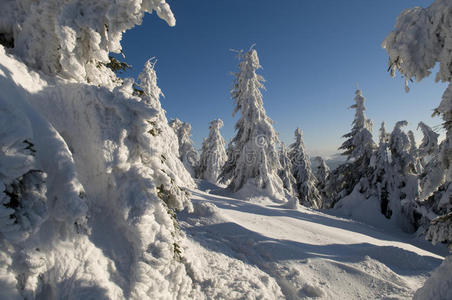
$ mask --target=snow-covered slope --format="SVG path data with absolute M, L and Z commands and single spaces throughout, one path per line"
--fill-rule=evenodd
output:
M 295 210 L 283 208 L 271 201 L 255 203 L 234 198 L 218 187 L 201 182 L 204 191 L 194 190 L 193 195 L 194 214 L 183 213 L 179 215 L 182 226 L 187 235 L 185 258 L 203 272 L 196 274 L 203 290 L 209 299 L 305 299 L 317 297 L 321 299 L 409 299 L 422 284 L 433 269 L 440 265 L 446 252 L 444 248 L 435 248 L 426 242 L 412 239 L 410 236 L 399 233 L 393 235 L 367 225 L 305 208 Z

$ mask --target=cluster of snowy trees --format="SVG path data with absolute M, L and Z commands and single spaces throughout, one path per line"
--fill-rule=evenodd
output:
M 372 199 L 378 202 L 381 212 L 387 219 L 392 219 L 406 231 L 425 230 L 436 215 L 441 213 L 438 209 L 439 203 L 430 199 L 439 171 L 437 167 L 441 148 L 438 144 L 439 135 L 423 122 L 419 123 L 418 127 L 423 133 L 423 141 L 418 147 L 415 142 L 413 131 L 404 132 L 403 128 L 409 124 L 405 121 L 400 121 L 396 123 L 391 133 L 387 133 L 384 122 L 380 125 L 378 146 L 375 144 L 372 135 L 372 123 L 365 115 L 364 98 L 361 91 L 356 90 L 355 103 L 352 107 L 356 111 L 351 132 L 344 135 L 347 140 L 338 148 L 345 151 L 341 153 L 347 157 L 347 161 L 331 172 L 327 178 L 324 191 L 327 195 L 328 202 L 324 207 L 340 206 L 342 200 L 353 194 L 360 194 L 360 199 Z
M 121 52 L 120 40 L 123 32 L 141 23 L 144 14 L 154 12 L 173 27 L 175 20 L 169 6 L 164 0 L 88 1 L 43 0 L 39 1 L 6 0 L 0 2 L 0 60 L 2 68 L 0 76 L 0 132 L 0 286 L 2 299 L 169 299 L 203 299 L 182 259 L 183 251 L 175 211 L 192 208 L 187 189 L 195 186 L 192 178 L 180 160 L 178 139 L 169 124 L 159 99 L 162 94 L 157 85 L 153 61 L 147 62 L 137 81 L 118 78 L 109 67 L 109 52 Z
M 440 67 L 435 79 L 449 84 L 443 96 L 439 106 L 435 109 L 435 114 L 440 115 L 444 121 L 443 126 L 446 132 L 446 137 L 437 147 L 437 135 L 430 130 L 424 123 L 419 125 L 424 134 L 424 138 L 418 152 L 410 154 L 401 166 L 407 168 L 407 176 L 399 181 L 413 181 L 412 176 L 416 172 L 422 171 L 420 178 L 421 191 L 418 197 L 422 210 L 422 217 L 430 221 L 427 231 L 427 237 L 434 243 L 443 242 L 452 243 L 452 167 L 451 163 L 452 159 L 452 67 L 452 22 L 452 3 L 447 0 L 435 0 L 432 5 L 426 8 L 417 7 L 405 10 L 397 19 L 395 28 L 384 40 L 383 45 L 389 56 L 389 64 L 392 77 L 398 70 L 406 79 L 406 88 L 408 92 L 408 80 L 414 79 L 420 81 L 431 74 L 431 71 L 437 63 Z M 452 257 L 448 257 L 445 261 L 419 291 L 415 295 L 414 299 L 450 299 L 452 295 L 450 271 L 452 267 Z M 424 167 L 423 171 L 416 169 L 419 165 Z M 429 160 L 423 159 L 429 155 Z
M 384 121 L 379 130 L 378 144 L 372 136 L 373 122 L 366 117 L 365 99 L 360 89 L 356 90 L 354 103 L 351 107 L 356 111 L 350 132 L 344 135 L 345 140 L 339 148 L 348 160 L 331 172 L 322 157 L 315 157 L 316 168 L 311 168 L 311 160 L 305 149 L 302 132 L 299 128 L 295 130 L 295 140 L 288 148 L 280 141 L 264 108 L 261 91 L 263 79 L 257 72 L 261 68 L 256 50 L 251 48 L 248 52 L 239 52 L 239 71 L 235 74 L 234 87 L 232 95 L 235 105 L 234 114 L 240 112 L 241 116 L 235 126 L 236 134 L 225 150 L 225 143 L 219 131 L 223 123 L 219 120 L 212 121 L 208 138 L 204 140 L 200 161 L 194 149 L 187 130 L 181 134 L 181 123 L 177 120 L 172 122 L 180 125 L 173 126 L 178 134 L 181 147 L 180 157 L 186 166 L 186 157 L 191 157 L 190 164 L 187 168 L 199 178 L 206 179 L 214 183 L 224 183 L 233 191 L 245 192 L 251 195 L 262 193 L 275 199 L 285 199 L 289 203 L 288 207 L 295 207 L 299 204 L 318 209 L 322 208 L 326 209 L 340 207 L 352 196 L 364 200 L 374 201 L 382 215 L 408 232 L 417 231 L 435 242 L 451 242 L 451 214 L 452 202 L 449 196 L 450 179 L 447 174 L 449 158 L 449 137 L 439 144 L 439 135 L 423 122 L 418 123 L 418 128 L 423 134 L 421 145 L 416 145 L 413 132 L 404 130 L 407 125 L 406 121 L 398 121 L 391 132 L 387 132 Z M 442 113 L 445 119 L 445 126 L 449 133 L 448 113 Z M 292 204 L 293 198 L 298 203 Z
M 364 98 L 360 90 L 356 91 L 353 126 L 340 148 L 348 161 L 331 172 L 321 158 L 316 158 L 317 166 L 314 170 L 305 148 L 301 129 L 295 129 L 295 141 L 288 147 L 281 143 L 264 108 L 262 99 L 263 79 L 257 72 L 261 67 L 256 49 L 238 53 L 239 69 L 235 76 L 232 97 L 235 105 L 234 114 L 240 112 L 240 117 L 235 126 L 236 134 L 227 146 L 220 132 L 223 122 L 218 119 L 211 122 L 209 136 L 204 140 L 200 156 L 192 144 L 190 125 L 177 119 L 168 122 L 159 100 L 162 93 L 157 84 L 153 61 L 148 61 L 137 81 L 118 78 L 109 67 L 111 52 L 120 53 L 122 33 L 140 23 L 145 13 L 155 12 L 171 26 L 176 23 L 170 7 L 164 0 L 86 1 L 23 1 L 8 0 L 0 2 L 0 39 L 2 64 L 7 65 L 1 76 L 0 127 L 0 187 L 0 270 L 2 294 L 11 299 L 82 297 L 90 287 L 95 298 L 131 298 L 135 299 L 180 298 L 198 298 L 199 290 L 181 258 L 180 237 L 174 211 L 192 208 L 187 188 L 194 187 L 193 177 L 226 184 L 232 191 L 259 192 L 276 199 L 295 199 L 298 203 L 315 208 L 332 208 L 354 193 L 378 202 L 382 214 L 408 230 L 426 229 L 426 237 L 435 242 L 452 242 L 452 24 L 452 5 L 449 0 L 436 0 L 430 7 L 407 10 L 398 17 L 395 29 L 384 41 L 392 74 L 398 71 L 408 79 L 414 78 L 419 81 L 428 76 L 436 63 L 440 64 L 437 79 L 450 83 L 435 113 L 443 117 L 446 139 L 439 143 L 437 134 L 424 123 L 418 123 L 423 135 L 422 143 L 417 147 L 412 132 L 405 132 L 406 121 L 397 122 L 390 134 L 381 126 L 378 145 L 372 140 L 372 123 L 365 115 Z M 440 285 L 429 281 L 419 295 L 427 295 Z
M 406 79 L 406 88 L 408 92 L 408 80 L 413 78 L 418 81 L 430 75 L 432 68 L 439 63 L 439 69 L 435 80 L 449 83 L 440 104 L 435 110 L 435 114 L 440 115 L 444 121 L 443 126 L 446 132 L 445 140 L 437 147 L 437 136 L 424 124 L 419 124 L 425 136 L 416 158 L 411 155 L 412 160 L 420 159 L 420 165 L 424 164 L 424 170 L 420 178 L 422 189 L 419 198 L 427 209 L 439 216 L 432 220 L 431 224 L 426 235 L 434 242 L 452 242 L 452 168 L 450 162 L 452 158 L 452 70 L 450 66 L 452 61 L 451 44 L 452 28 L 449 21 L 452 16 L 452 6 L 449 0 L 437 0 L 429 7 L 424 9 L 419 7 L 406 10 L 398 17 L 394 31 L 387 36 L 383 44 L 389 56 L 389 64 L 392 77 L 398 70 Z M 410 173 L 416 172 L 417 161 L 410 161 Z M 430 160 L 426 161 L 422 156 L 431 156 Z
M 324 199 L 326 194 L 320 192 L 319 188 L 324 189 L 329 172 L 328 168 L 321 158 L 316 176 L 311 168 L 310 158 L 305 149 L 301 128 L 295 131 L 295 142 L 287 148 L 278 138 L 277 134 L 273 127 L 273 122 L 267 115 L 263 105 L 262 92 L 264 79 L 257 72 L 261 67 L 256 50 L 252 48 L 246 52 L 240 51 L 238 55 L 239 61 L 239 71 L 235 74 L 234 87 L 231 94 L 235 104 L 234 114 L 240 112 L 241 116 L 235 126 L 236 134 L 225 150 L 225 141 L 219 132 L 224 123 L 219 119 L 212 121 L 209 128 L 209 136 L 204 140 L 200 157 L 194 147 L 190 136 L 191 126 L 176 119 L 171 121 L 170 125 L 177 134 L 179 142 L 179 156 L 189 172 L 195 177 L 208 180 L 213 183 L 224 183 L 234 192 L 241 192 L 247 195 L 262 194 L 279 200 L 294 199 L 301 204 L 315 208 L 322 208 Z

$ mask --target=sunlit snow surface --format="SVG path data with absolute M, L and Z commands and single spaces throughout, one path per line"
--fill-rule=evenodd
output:
M 445 249 L 437 248 L 399 232 L 392 234 L 364 224 L 302 207 L 297 210 L 282 208 L 282 205 L 260 199 L 246 201 L 238 199 L 223 189 L 204 182 L 200 182 L 200 190 L 193 190 L 194 214 L 181 213 L 179 216 L 182 227 L 188 236 L 185 255 L 201 272 L 197 274 L 197 279 L 207 297 L 213 299 L 230 299 L 243 297 L 247 299 L 304 299 L 316 297 L 323 299 L 409 299 L 422 284 L 431 271 L 440 265 L 446 253 Z

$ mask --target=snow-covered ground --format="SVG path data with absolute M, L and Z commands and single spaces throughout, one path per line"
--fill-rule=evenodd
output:
M 279 204 L 260 198 L 245 200 L 236 199 L 221 188 L 202 181 L 199 185 L 199 190 L 192 190 L 192 200 L 195 212 L 191 214 L 183 212 L 178 216 L 182 229 L 187 236 L 184 255 L 188 266 L 192 265 L 192 269 L 199 272 L 193 276 L 208 299 L 306 299 L 310 298 L 331 299 L 409 299 L 423 283 L 431 271 L 439 266 L 447 252 L 445 248 L 432 246 L 425 242 L 394 230 L 393 234 L 361 223 L 302 207 L 298 210 L 288 209 Z

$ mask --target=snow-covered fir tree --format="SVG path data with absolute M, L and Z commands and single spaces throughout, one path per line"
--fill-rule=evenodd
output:
M 420 199 L 424 200 L 431 196 L 444 182 L 445 176 L 445 171 L 441 161 L 440 148 L 438 145 L 439 134 L 433 131 L 429 126 L 422 122 L 418 123 L 418 129 L 422 130 L 423 136 L 422 142 L 419 147 L 419 153 L 423 171 L 420 175 L 421 194 Z
M 389 184 L 388 180 L 390 177 L 391 173 L 389 157 L 389 135 L 386 131 L 385 124 L 383 121 L 380 128 L 379 144 L 370 161 L 370 165 L 372 172 L 370 179 L 370 184 L 373 195 L 377 198 L 380 204 L 381 213 L 389 219 L 392 213 L 388 206 L 389 204 Z
M 0 96 L 0 179 L 3 190 L 0 197 L 0 257 L 1 297 L 12 299 L 126 299 L 163 299 L 173 297 L 183 299 L 198 298 L 181 258 L 182 249 L 173 210 L 192 207 L 184 187 L 193 187 L 194 183 L 178 157 L 177 137 L 169 126 L 159 102 L 160 91 L 155 82 L 156 77 L 151 63 L 147 63 L 138 84 L 143 93 L 139 98 L 134 94 L 133 80 L 119 80 L 107 66 L 110 52 L 121 52 L 121 33 L 140 23 L 145 13 L 154 11 L 171 25 L 176 21 L 165 0 L 87 1 L 56 1 L 0 1 L 0 35 L 11 47 L 8 52 L 0 45 L 1 66 L 0 83 L 3 91 Z M 6 72 L 17 75 L 17 84 L 5 76 Z
M 216 183 L 223 167 L 227 159 L 227 156 L 225 148 L 225 141 L 220 132 L 220 128 L 223 127 L 223 122 L 221 119 L 217 119 L 210 122 L 209 131 L 209 135 L 203 142 L 202 148 L 202 152 L 197 170 L 197 177 L 200 178 L 205 179 L 213 183 Z
M 390 137 L 388 146 L 391 154 L 391 173 L 389 195 L 390 198 L 388 206 L 389 213 L 397 218 L 400 226 L 406 230 L 414 230 L 409 226 L 415 226 L 416 221 L 414 216 L 417 206 L 416 202 L 419 196 L 419 183 L 416 171 L 415 159 L 412 155 L 412 146 L 408 134 L 403 131 L 402 127 L 407 126 L 407 121 L 398 121 L 395 125 Z M 408 223 L 405 222 L 407 219 Z
M 309 156 L 306 152 L 303 139 L 303 134 L 300 128 L 295 129 L 295 142 L 289 146 L 289 157 L 293 166 L 293 175 L 296 181 L 296 192 L 300 202 L 303 205 L 315 208 L 322 208 L 322 198 L 317 188 L 317 180 L 311 169 L 311 165 Z
M 416 145 L 416 143 L 413 131 L 409 130 L 407 133 L 410 143 L 410 148 L 409 152 L 410 156 L 413 159 L 412 163 L 414 167 L 414 172 L 417 174 L 421 174 L 423 168 L 420 155 L 419 156 L 419 151 Z
M 182 162 L 191 175 L 195 178 L 195 172 L 199 162 L 199 157 L 198 153 L 194 147 L 194 143 L 191 139 L 191 126 L 188 122 L 183 122 L 176 118 L 176 119 L 171 120 L 169 124 L 176 134 L 178 139 L 179 149 L 179 157 Z
M 328 177 L 330 173 L 330 169 L 323 158 L 320 156 L 316 156 L 314 159 L 316 166 L 313 170 L 318 182 L 318 186 L 322 189 L 323 189 L 326 183 Z
M 319 156 L 318 156 L 313 159 L 316 165 L 316 166 L 313 171 L 317 179 L 317 188 L 322 198 L 322 208 L 329 208 L 330 206 L 327 190 L 326 191 L 329 176 L 331 172 L 330 169 L 323 158 Z
M 293 168 L 293 166 L 288 153 L 288 149 L 285 144 L 282 142 L 280 143 L 279 156 L 280 163 L 281 165 L 281 169 L 277 172 L 280 177 L 283 183 L 283 185 L 285 189 L 289 196 L 295 196 L 295 192 L 296 181 L 292 174 Z
M 439 70 L 436 75 L 436 81 L 448 82 L 448 86 L 435 113 L 441 116 L 444 121 L 443 125 L 446 132 L 446 137 L 442 143 L 438 159 L 432 161 L 432 167 L 425 167 L 424 171 L 433 174 L 428 184 L 423 183 L 424 189 L 423 196 L 429 195 L 438 184 L 436 192 L 431 196 L 441 210 L 443 215 L 432 221 L 432 233 L 428 234 L 433 240 L 445 241 L 434 237 L 446 237 L 451 235 L 446 234 L 436 235 L 444 229 L 452 227 L 452 219 L 449 214 L 452 210 L 452 84 L 452 71 L 450 67 L 452 59 L 451 43 L 452 29 L 450 22 L 452 15 L 452 3 L 448 0 L 435 0 L 428 8 L 417 7 L 405 10 L 397 19 L 394 30 L 387 36 L 382 45 L 386 50 L 389 56 L 389 63 L 392 77 L 398 70 L 406 79 L 406 89 L 408 89 L 408 81 L 413 78 L 420 81 L 431 74 L 431 70 L 439 64 Z M 452 257 L 448 257 L 443 264 L 414 296 L 414 299 L 448 299 L 452 297 L 451 280 L 449 274 L 452 267 Z
M 330 199 L 330 206 L 352 192 L 355 187 L 362 179 L 365 180 L 369 174 L 369 165 L 371 157 L 375 148 L 374 142 L 372 138 L 372 122 L 365 116 L 365 99 L 362 95 L 362 91 L 358 89 L 355 93 L 355 104 L 349 107 L 355 109 L 355 115 L 351 132 L 347 133 L 342 137 L 347 138 L 339 148 L 339 150 L 343 150 L 342 154 L 347 156 L 347 162 L 335 169 L 329 178 L 327 185 L 326 190 Z M 368 182 L 363 185 L 368 185 Z
M 419 147 L 419 155 L 422 162 L 423 168 L 427 164 L 430 159 L 437 154 L 439 149 L 438 142 L 439 134 L 434 131 L 427 125 L 423 122 L 419 122 L 418 127 L 421 131 L 423 135 L 423 138 Z
M 434 111 L 443 118 L 446 135 L 441 147 L 439 162 L 441 162 L 441 166 L 437 171 L 444 170 L 444 179 L 433 181 L 438 182 L 445 181 L 438 189 L 435 198 L 444 200 L 442 206 L 445 212 L 452 210 L 452 189 L 451 185 L 452 177 L 452 170 L 451 166 L 452 156 L 452 70 L 449 65 L 452 60 L 452 54 L 449 41 L 452 34 L 452 29 L 448 21 L 452 15 L 452 4 L 446 0 L 435 0 L 432 5 L 426 8 L 415 8 L 406 10 L 398 18 L 394 30 L 384 40 L 383 45 L 389 56 L 389 64 L 392 76 L 398 71 L 405 76 L 407 91 L 409 79 L 415 78 L 417 82 L 430 75 L 434 66 L 438 63 L 440 69 L 436 75 L 436 80 L 450 83 L 443 95 L 440 105 Z M 435 177 L 439 179 L 441 177 L 438 171 Z
M 241 190 L 246 186 L 276 198 L 284 198 L 284 191 L 283 184 L 278 175 L 278 171 L 281 167 L 276 146 L 279 142 L 277 135 L 273 127 L 272 121 L 266 114 L 263 104 L 262 95 L 260 90 L 264 88 L 263 77 L 255 73 L 261 67 L 256 49 L 251 49 L 247 52 L 239 52 L 239 70 L 235 75 L 234 87 L 231 94 L 235 104 L 234 114 L 240 111 L 241 116 L 235 126 L 236 134 L 228 148 L 228 159 L 222 172 L 221 177 L 222 182 L 229 182 L 229 188 L 234 191 Z
M 342 154 L 347 156 L 347 160 L 353 161 L 358 169 L 355 170 L 362 175 L 366 174 L 370 158 L 375 147 L 375 145 L 372 139 L 372 122 L 365 116 L 365 107 L 364 105 L 365 99 L 362 95 L 361 90 L 356 90 L 354 99 L 356 103 L 349 108 L 355 109 L 355 117 L 352 124 L 353 126 L 351 131 L 342 137 L 347 138 L 339 148 L 339 150 L 344 150 Z
M 117 2 L 107 0 L 93 1 L 34 1 L 28 2 L 7 0 L 0 3 L 0 18 L 2 22 L 0 29 L 3 39 L 10 45 L 14 47 L 14 54 L 22 58 L 25 63 L 32 68 L 51 75 L 56 74 L 65 78 L 75 79 L 79 82 L 87 82 L 105 87 L 112 88 L 120 81 L 107 66 L 110 61 L 109 53 L 121 53 L 122 49 L 121 43 L 122 35 L 125 31 L 139 25 L 145 13 L 151 13 L 155 11 L 157 15 L 171 26 L 175 26 L 175 19 L 169 5 L 163 0 L 151 0 L 147 1 L 137 0 L 132 0 Z
M 179 153 L 179 149 L 178 139 L 173 129 L 169 126 L 165 111 L 161 106 L 160 97 L 164 95 L 157 83 L 157 75 L 154 68 L 156 63 L 156 59 L 151 59 L 146 62 L 142 71 L 138 76 L 137 86 L 141 89 L 143 93 L 140 97 L 143 102 L 156 111 L 155 116 L 146 121 L 141 130 L 147 134 L 139 140 L 144 144 L 148 143 L 154 155 L 154 158 L 149 157 L 143 149 L 136 149 L 135 151 L 140 154 L 143 162 L 147 164 L 155 158 L 159 158 L 160 162 L 165 166 L 163 173 L 168 176 L 156 176 L 156 186 L 158 186 L 160 195 L 165 195 L 164 200 L 170 209 L 175 209 L 180 210 L 190 205 L 187 193 L 179 187 L 184 186 L 183 182 L 189 186 L 193 185 L 193 180 L 177 161 L 177 157 Z M 153 165 L 156 173 L 161 175 L 162 168 L 157 165 Z M 166 177 L 164 181 L 159 180 Z M 144 140 L 145 136 L 149 140 Z

